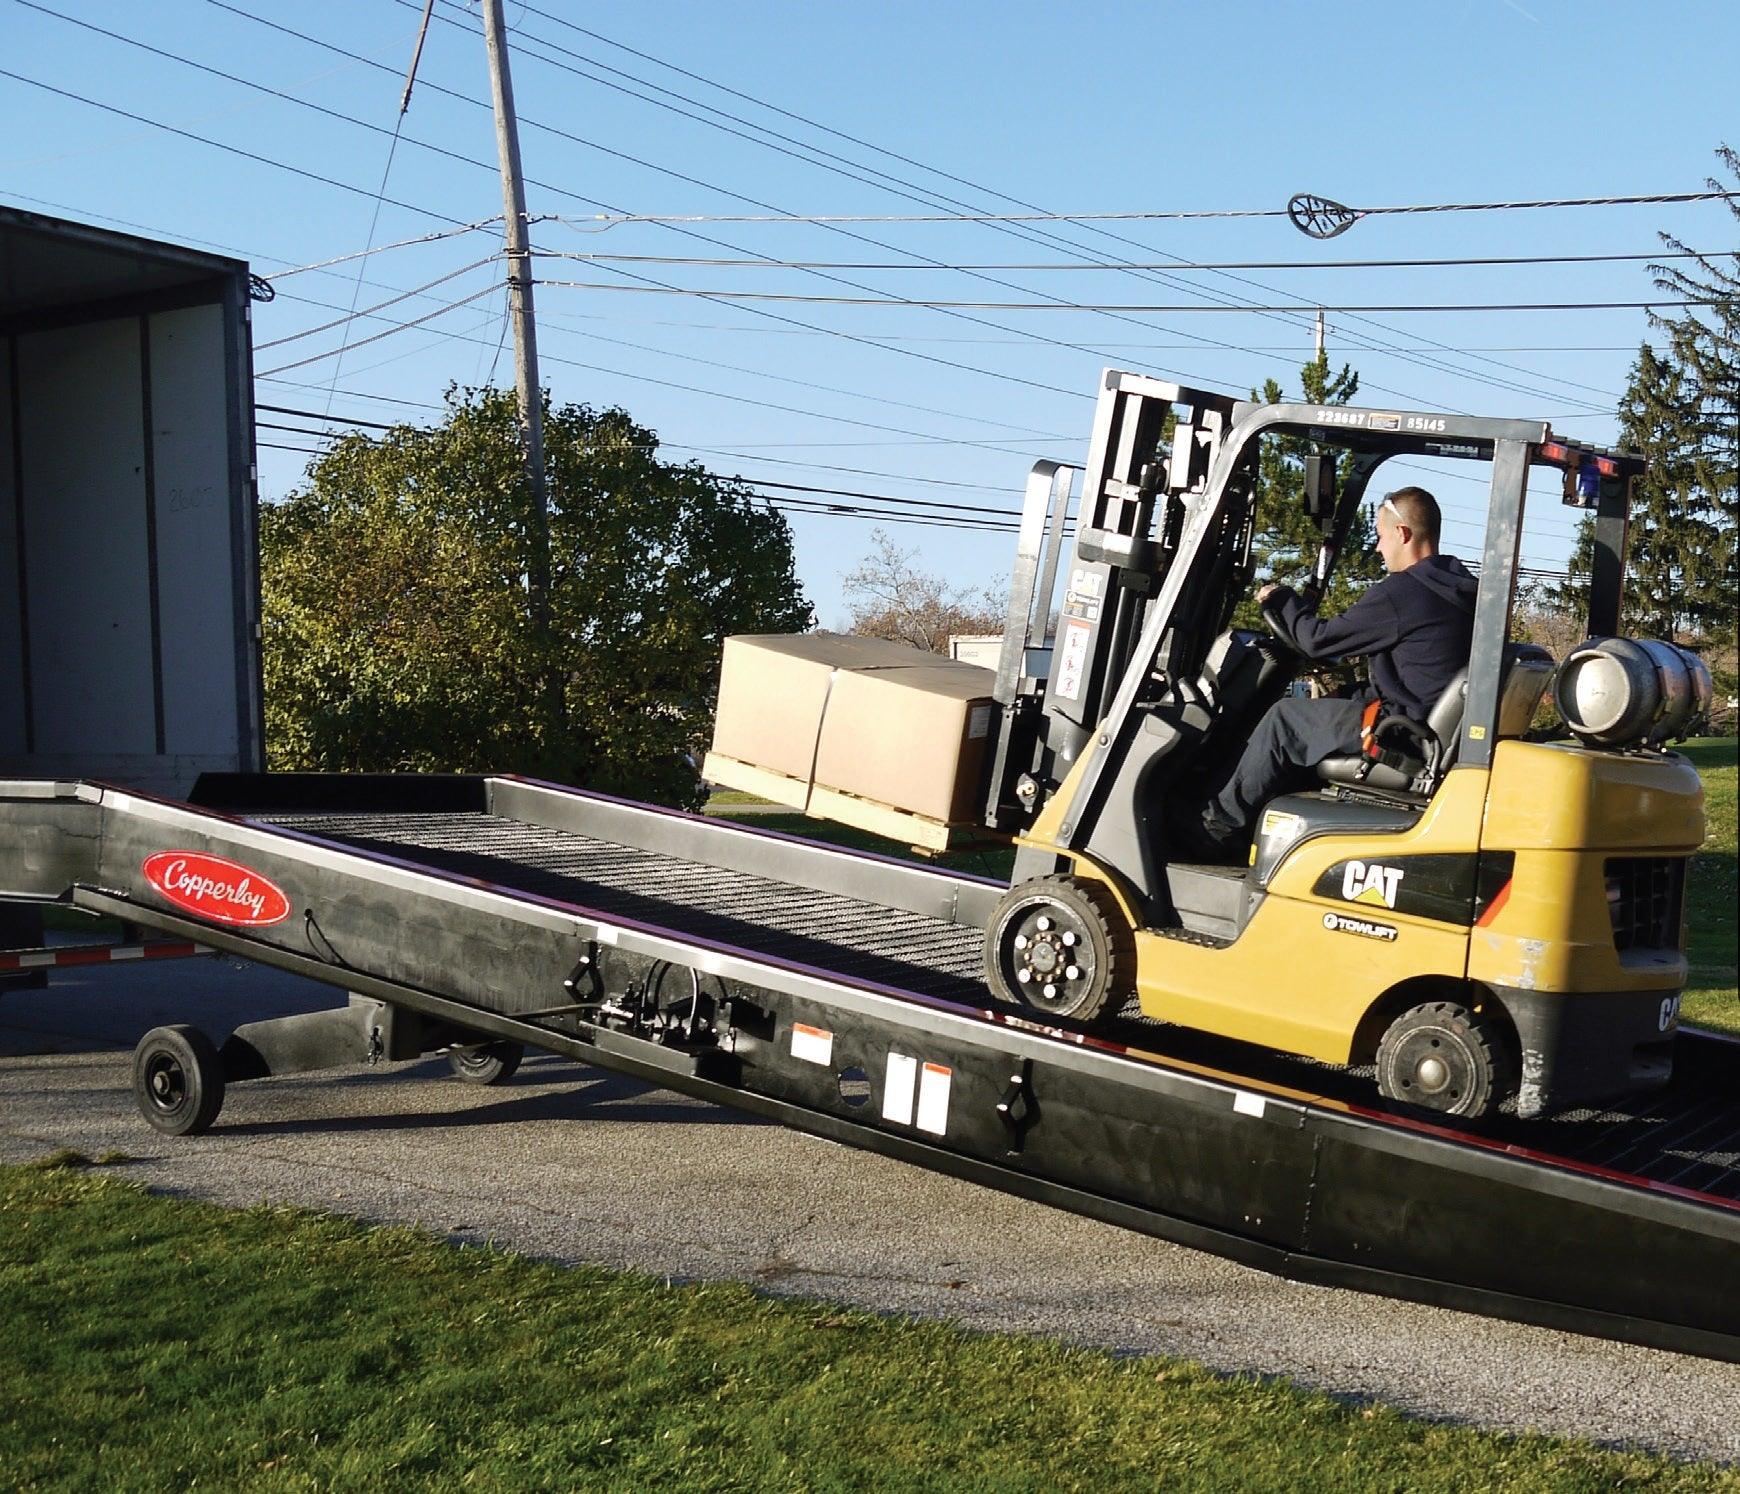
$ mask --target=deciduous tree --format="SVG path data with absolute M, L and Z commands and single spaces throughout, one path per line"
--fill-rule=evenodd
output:
M 950 636 L 1002 634 L 1006 623 L 1007 604 L 1003 592 L 992 586 L 973 588 L 955 586 L 917 566 L 918 551 L 900 549 L 885 530 L 872 529 L 872 550 L 861 563 L 842 578 L 842 589 L 849 611 L 851 633 L 905 642 L 918 649 L 947 654 Z
M 710 734 L 723 636 L 733 632 L 802 632 L 813 619 L 795 576 L 789 527 L 741 487 L 698 466 L 660 460 L 655 435 L 621 410 L 546 404 L 552 621 L 546 634 L 536 627 L 527 594 L 530 508 L 511 393 L 487 389 L 449 392 L 446 419 L 429 429 L 400 426 L 381 437 L 344 436 L 310 466 L 305 485 L 261 514 L 262 577 L 268 746 L 274 768 L 319 770 L 518 771 L 632 796 L 691 806 L 700 798 L 693 758 Z

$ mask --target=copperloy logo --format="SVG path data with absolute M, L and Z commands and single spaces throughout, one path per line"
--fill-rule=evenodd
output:
M 156 853 L 145 860 L 141 869 L 148 883 L 171 903 L 204 919 L 238 926 L 265 927 L 284 921 L 292 909 L 288 898 L 272 881 L 247 867 L 221 857 L 200 852 L 176 850 Z

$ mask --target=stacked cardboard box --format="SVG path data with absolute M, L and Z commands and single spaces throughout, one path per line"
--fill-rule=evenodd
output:
M 887 830 L 884 819 L 855 806 L 878 806 L 934 824 L 913 843 L 946 843 L 946 826 L 979 823 L 983 768 L 993 720 L 993 672 L 889 641 L 822 632 L 802 635 L 745 635 L 726 639 L 713 746 L 703 770 L 710 782 L 737 787 L 820 816 Z

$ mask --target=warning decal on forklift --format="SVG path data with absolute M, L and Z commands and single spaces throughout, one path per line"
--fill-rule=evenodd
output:
M 945 1135 L 953 1070 L 943 1065 L 927 1062 L 921 1068 L 916 1119 L 916 1128 L 938 1136 Z
M 1062 620 L 1062 638 L 1058 656 L 1054 693 L 1060 698 L 1073 700 L 1077 698 L 1082 687 L 1088 648 L 1092 633 L 1091 624 L 1067 617 Z
M 169 902 L 204 919 L 237 926 L 266 927 L 287 919 L 292 908 L 286 894 L 261 873 L 225 858 L 197 851 L 173 850 L 152 854 L 140 867 L 147 882 Z
M 794 1058 L 826 1066 L 831 1064 L 833 1035 L 831 1031 L 800 1023 L 793 1023 L 791 1049 Z

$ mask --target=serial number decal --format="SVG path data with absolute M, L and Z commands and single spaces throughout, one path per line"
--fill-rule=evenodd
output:
M 1390 925 L 1330 912 L 1323 915 L 1323 925 L 1327 931 L 1353 934 L 1386 942 L 1393 942 L 1399 937 L 1397 928 Z
M 225 858 L 197 851 L 173 850 L 154 853 L 142 863 L 141 871 L 147 882 L 171 903 L 204 919 L 236 926 L 268 927 L 288 918 L 292 907 L 286 894 L 262 873 Z

